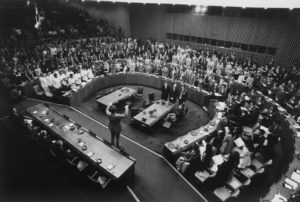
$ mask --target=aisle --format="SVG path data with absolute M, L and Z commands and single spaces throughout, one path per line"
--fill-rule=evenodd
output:
M 140 201 L 147 202 L 187 202 L 193 201 L 197 202 L 206 201 L 206 199 L 198 192 L 193 189 L 178 172 L 176 172 L 172 166 L 168 164 L 166 160 L 157 154 L 134 142 L 122 136 L 120 142 L 131 156 L 135 158 L 137 162 L 135 168 L 135 182 L 130 186 Z M 109 141 L 110 137 L 109 132 L 106 126 L 69 107 L 65 106 L 51 104 L 56 110 L 70 117 L 73 121 L 77 122 L 93 132 L 98 136 Z M 22 103 L 24 109 L 39 103 L 31 100 L 27 100 Z

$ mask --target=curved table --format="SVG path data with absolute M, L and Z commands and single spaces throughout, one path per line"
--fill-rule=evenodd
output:
M 186 85 L 187 95 L 187 99 L 198 105 L 205 107 L 209 107 L 209 113 L 211 120 L 208 124 L 186 134 L 172 141 L 165 144 L 165 150 L 168 156 L 175 156 L 181 151 L 189 147 L 195 142 L 213 134 L 217 129 L 220 121 L 222 110 L 218 110 L 218 105 L 215 103 L 209 106 L 211 93 L 190 85 L 159 76 L 142 73 L 120 73 L 116 74 L 111 74 L 110 76 L 100 77 L 94 79 L 76 92 L 69 96 L 69 104 L 75 106 L 91 95 L 100 90 L 110 87 L 121 85 L 135 85 L 151 87 L 160 90 L 164 82 L 166 82 L 170 85 L 177 83 L 179 89 L 182 85 Z M 296 124 L 291 116 L 278 104 L 272 99 L 265 96 L 260 92 L 257 93 L 266 98 L 266 106 L 276 105 L 280 112 L 280 119 L 282 124 L 281 141 L 283 152 L 285 156 L 283 164 L 289 166 L 284 168 L 286 176 L 290 176 L 295 168 L 300 168 L 299 161 L 294 155 L 295 149 L 300 152 L 300 142 L 299 138 L 295 139 L 296 134 L 300 127 Z M 269 192 L 263 197 L 268 201 L 272 200 L 276 193 L 281 193 L 288 199 L 294 192 L 282 187 L 285 177 L 283 177 L 271 186 Z M 237 88 L 242 88 L 238 85 L 236 85 Z
M 118 73 L 116 74 L 112 74 L 109 76 L 95 78 L 90 82 L 76 92 L 69 96 L 69 105 L 73 106 L 78 104 L 91 95 L 100 90 L 110 87 L 121 85 L 134 85 L 145 86 L 160 90 L 164 82 L 167 82 L 170 86 L 176 83 L 178 87 L 176 88 L 180 89 L 183 84 L 186 88 L 187 94 L 187 99 L 193 102 L 198 105 L 207 107 L 209 103 L 211 93 L 203 90 L 199 90 L 199 88 L 188 84 L 183 83 L 179 81 L 174 81 L 169 78 L 162 77 L 144 73 Z

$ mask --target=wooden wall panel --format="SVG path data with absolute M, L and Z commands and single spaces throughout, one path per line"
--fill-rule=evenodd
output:
M 166 13 L 166 7 L 162 5 L 159 6 L 155 5 L 131 5 L 130 11 L 131 27 L 132 35 L 144 40 L 150 37 L 157 39 L 159 41 L 166 41 L 166 33 L 172 33 L 210 38 L 227 41 L 272 47 L 278 48 L 274 59 L 279 64 L 292 64 L 300 55 L 300 44 L 299 46 L 300 38 L 300 18 L 298 14 L 297 22 L 286 20 L 271 20 L 248 18 L 227 17 L 217 16 L 202 16 L 189 13 L 183 14 Z M 259 57 L 268 59 L 272 56 L 261 55 Z M 251 55 L 248 53 L 243 53 L 247 55 Z

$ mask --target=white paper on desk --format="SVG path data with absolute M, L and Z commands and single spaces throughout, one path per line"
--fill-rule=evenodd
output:
M 34 114 L 38 113 L 38 111 L 33 111 L 33 115 Z
M 287 179 L 286 177 L 285 182 L 293 187 L 293 189 L 297 189 L 298 185 L 297 183 L 288 178 Z
M 239 137 L 239 139 L 238 137 L 235 141 L 234 139 L 234 143 L 235 143 L 237 147 L 241 147 L 245 145 L 244 141 Z
M 212 158 L 215 164 L 218 165 L 222 164 L 224 161 L 223 157 L 220 153 L 219 155 L 217 155 L 213 157 Z
M 287 199 L 281 195 L 279 194 L 275 194 L 275 195 L 271 202 L 275 202 L 282 201 L 287 202 Z
M 293 172 L 291 176 L 291 179 L 298 183 L 300 183 L 300 174 L 299 174 L 295 172 Z
M 95 154 L 93 152 L 89 152 L 87 155 L 90 157 L 91 157 Z
M 47 122 L 51 121 L 48 119 L 43 120 L 46 122 Z
M 80 142 L 78 145 L 82 147 L 86 144 L 84 142 Z
M 114 168 L 116 166 L 112 165 L 110 165 L 106 167 L 108 168 L 106 169 L 110 170 Z
M 230 185 L 233 189 L 237 189 L 240 185 L 240 183 L 236 178 L 232 178 L 231 182 L 230 180 Z
M 50 127 L 54 125 L 55 124 L 51 123 L 49 125 Z

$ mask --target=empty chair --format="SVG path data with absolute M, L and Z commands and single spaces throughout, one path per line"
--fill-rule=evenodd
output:
M 96 171 L 94 172 L 90 175 L 88 175 L 88 179 L 95 183 L 100 184 L 100 185 L 103 189 L 108 185 L 111 180 L 111 179 L 103 175 L 101 175 L 97 172 L 99 171 Z
M 143 89 L 144 91 L 143 87 L 138 87 L 136 95 L 138 97 L 142 97 L 143 95 Z
M 76 166 L 79 172 L 82 172 L 88 165 L 89 164 L 82 160 L 79 160 Z
M 153 93 L 149 93 L 148 96 L 149 102 L 153 102 L 155 99 L 155 94 Z
M 75 157 L 69 158 L 66 159 L 69 164 L 75 166 L 76 166 L 79 158 L 78 156 L 73 156 Z
M 44 95 L 44 92 L 39 85 L 35 85 L 34 87 L 33 85 L 33 88 L 36 94 L 37 95 L 41 96 Z

